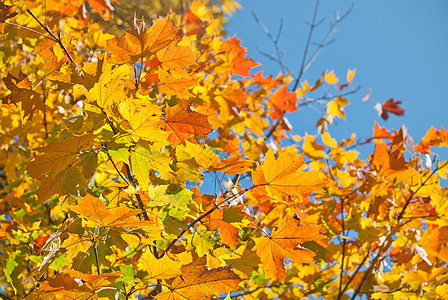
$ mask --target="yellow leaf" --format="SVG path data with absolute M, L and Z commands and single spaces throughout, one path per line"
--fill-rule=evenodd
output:
M 84 198 L 78 199 L 78 205 L 69 205 L 68 207 L 80 215 L 87 221 L 82 224 L 88 227 L 130 227 L 153 226 L 157 224 L 155 220 L 151 221 L 143 221 L 136 218 L 135 216 L 141 213 L 141 210 L 124 207 L 109 208 L 99 199 L 87 194 Z
M 336 84 L 339 80 L 335 75 L 333 70 L 329 72 L 325 72 L 325 77 L 324 75 L 325 81 L 329 84 Z
M 149 251 L 145 251 L 139 259 L 138 262 L 139 268 L 149 273 L 147 277 L 150 280 L 155 281 L 158 279 L 168 279 L 173 278 L 179 275 L 182 265 L 181 261 L 176 261 L 168 257 L 168 255 L 164 255 L 163 257 L 158 259 Z
M 272 149 L 269 149 L 266 155 L 264 163 L 254 174 L 253 177 L 254 184 L 259 193 L 262 188 L 264 188 L 268 195 L 275 200 L 279 201 L 291 195 L 295 195 L 306 194 L 318 190 L 324 185 L 325 181 L 321 178 L 321 173 L 317 171 L 305 172 L 297 171 L 303 164 L 302 156 L 285 152 L 276 161 Z
M 337 98 L 331 101 L 327 104 L 327 114 L 329 114 L 332 120 L 336 115 L 340 118 L 345 119 L 345 115 L 344 106 L 347 106 L 349 103 L 346 98 L 342 97 L 337 97 Z
M 261 260 L 266 277 L 283 282 L 286 271 L 284 267 L 284 258 L 288 258 L 296 263 L 312 263 L 315 253 L 300 246 L 301 243 L 308 241 L 314 241 L 324 238 L 319 232 L 321 227 L 314 225 L 301 225 L 299 219 L 292 214 L 289 214 L 280 220 L 278 224 L 274 229 L 269 237 L 255 238 L 256 245 L 254 249 Z

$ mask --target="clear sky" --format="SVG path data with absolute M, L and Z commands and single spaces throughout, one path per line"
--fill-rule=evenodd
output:
M 357 71 L 353 84 L 362 86 L 361 93 L 349 96 L 350 105 L 346 109 L 347 121 L 341 120 L 330 128 L 330 133 L 339 139 L 349 136 L 352 131 L 359 137 L 371 137 L 375 121 L 389 129 L 399 129 L 403 123 L 408 128 L 408 132 L 417 143 L 430 126 L 448 128 L 448 1 L 444 0 L 425 1 L 409 0 L 360 0 L 356 1 L 334 0 L 321 0 L 318 19 L 324 19 L 323 23 L 316 29 L 314 41 L 319 43 L 330 28 L 330 21 L 335 19 L 335 12 L 342 14 L 355 4 L 355 8 L 343 23 L 338 28 L 338 33 L 333 36 L 334 42 L 324 49 L 321 55 L 303 77 L 311 83 L 318 79 L 324 69 L 334 69 L 338 78 L 344 82 L 347 69 L 356 67 Z M 264 65 L 255 69 L 254 73 L 263 69 L 265 74 L 278 74 L 280 67 L 259 54 L 257 47 L 269 53 L 274 49 L 272 44 L 256 23 L 251 14 L 252 9 L 271 32 L 276 33 L 282 16 L 284 20 L 280 46 L 284 51 L 284 63 L 295 72 L 299 69 L 309 28 L 305 21 L 311 21 L 316 1 L 306 0 L 241 0 L 242 8 L 232 16 L 226 28 L 229 36 L 235 35 L 243 41 L 242 45 L 248 49 L 250 56 Z M 402 106 L 405 110 L 405 117 L 392 115 L 387 122 L 379 118 L 373 102 L 361 100 L 371 87 L 371 98 L 381 103 L 392 97 L 403 102 Z M 297 134 L 302 135 L 306 132 L 316 134 L 315 124 L 320 114 L 314 110 L 305 108 L 301 111 L 297 111 L 294 116 L 288 116 Z

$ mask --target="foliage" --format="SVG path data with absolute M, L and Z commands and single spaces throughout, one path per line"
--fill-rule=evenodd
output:
M 1 290 L 3 299 L 135 299 L 139 297 L 167 299 L 245 298 L 249 299 L 322 297 L 342 300 L 363 295 L 377 300 L 392 296 L 405 299 L 422 296 L 441 299 L 448 297 L 448 246 L 447 189 L 440 186 L 440 178 L 446 179 L 448 162 L 438 162 L 431 147 L 448 147 L 448 131 L 431 128 L 420 143 L 414 143 L 404 129 L 390 131 L 375 124 L 372 137 L 360 142 L 353 136 L 338 142 L 330 135 L 329 128 L 335 118 L 345 118 L 344 107 L 349 104 L 347 96 L 357 91 L 351 86 L 356 70 L 349 70 L 342 85 L 333 71 L 325 71 L 313 86 L 300 79 L 302 74 L 281 73 L 275 78 L 250 71 L 259 64 L 249 58 L 239 39 L 223 37 L 225 16 L 239 5 L 234 1 L 188 0 L 165 17 L 135 20 L 123 35 L 107 29 L 105 20 L 114 19 L 109 1 L 93 0 L 4 1 L 0 3 L 1 120 L 0 209 Z M 327 111 L 318 121 L 319 135 L 295 136 L 286 118 L 303 106 L 323 102 Z M 399 101 L 390 99 L 376 107 L 383 118 L 404 113 Z M 373 154 L 363 160 L 354 148 L 361 144 L 373 145 Z

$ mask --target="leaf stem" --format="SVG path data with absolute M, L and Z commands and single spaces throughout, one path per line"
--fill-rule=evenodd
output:
M 48 34 L 50 34 L 52 40 L 59 44 L 59 45 L 72 64 L 78 69 L 79 69 L 76 63 L 70 54 L 67 49 L 63 44 L 62 42 L 60 33 L 58 33 L 58 37 L 55 36 L 48 27 L 43 24 L 31 11 L 30 9 L 27 9 L 27 11 L 40 25 Z

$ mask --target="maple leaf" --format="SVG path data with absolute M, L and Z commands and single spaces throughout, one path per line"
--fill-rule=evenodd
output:
M 325 81 L 329 84 L 336 84 L 339 80 L 336 76 L 334 72 L 334 70 L 333 70 L 329 72 L 325 71 L 325 75 L 324 76 Z
M 351 84 L 356 73 L 356 69 L 351 69 L 353 70 L 348 70 L 347 75 L 347 83 L 345 84 L 340 85 L 336 87 L 337 90 L 341 90 L 347 87 Z
M 107 108 L 127 98 L 124 89 L 124 80 L 127 74 L 129 76 L 132 70 L 126 65 L 115 67 L 115 68 L 106 67 L 99 78 L 97 82 L 95 82 L 93 87 L 88 91 L 84 90 L 80 91 L 86 96 L 89 101 L 94 102 L 101 108 Z
M 6 20 L 11 18 L 15 17 L 18 13 L 14 11 L 14 7 L 12 6 L 7 5 L 2 2 L 1 4 L 0 2 L 0 32 L 2 35 L 4 28 L 4 24 Z
M 230 223 L 232 222 L 241 221 L 242 217 L 243 216 L 239 216 L 240 209 L 236 207 L 229 208 L 216 210 L 205 219 L 205 223 L 210 230 L 218 230 L 222 243 L 226 244 L 232 248 L 236 248 L 239 238 L 239 229 L 235 226 Z
M 87 221 L 83 224 L 88 227 L 126 227 L 149 226 L 157 225 L 155 221 L 146 221 L 138 220 L 135 216 L 142 213 L 142 210 L 132 209 L 125 207 L 108 208 L 100 199 L 88 194 L 85 197 L 78 199 L 78 205 L 68 205 L 69 208 L 77 213 Z
M 237 156 L 232 156 L 225 159 L 213 165 L 208 169 L 211 171 L 216 171 L 225 173 L 230 175 L 237 174 L 241 174 L 246 172 L 250 170 L 253 165 L 253 161 L 242 159 L 242 155 L 235 155 Z
M 136 146 L 131 154 L 131 165 L 134 171 L 136 177 L 139 183 L 142 187 L 145 192 L 148 189 L 150 181 L 149 172 L 152 170 L 159 172 L 161 178 L 168 178 L 172 170 L 170 167 L 170 163 L 171 159 L 167 156 L 158 150 L 147 142 L 140 141 Z
M 110 286 L 114 284 L 115 280 L 119 278 L 122 272 L 117 272 L 101 275 L 95 275 L 85 274 L 74 270 L 65 270 L 57 274 L 56 277 L 40 282 L 40 287 L 27 296 L 26 299 L 60 299 L 81 300 L 97 299 L 98 293 L 102 288 Z
M 155 258 L 151 252 L 147 251 L 139 258 L 138 262 L 142 267 L 142 269 L 149 273 L 146 277 L 150 280 L 157 281 L 157 279 L 168 279 L 177 277 L 181 273 L 181 269 L 182 265 L 180 261 L 173 260 L 166 255 L 161 258 Z
M 67 141 L 53 142 L 44 147 L 34 149 L 34 151 L 42 152 L 44 154 L 34 158 L 28 165 L 27 170 L 33 178 L 39 179 L 48 172 L 54 173 L 58 173 L 64 169 L 83 151 L 91 147 L 91 143 L 94 137 L 92 134 L 87 134 L 80 136 L 74 136 Z
M 125 37 L 118 37 L 108 40 L 106 50 L 111 53 L 110 63 L 125 63 L 129 62 L 134 63 L 143 57 L 148 56 L 166 47 L 177 38 L 176 34 L 178 30 L 173 25 L 168 16 L 167 18 L 159 20 L 148 29 L 144 21 L 135 19 L 133 27 L 127 32 Z
M 45 203 L 51 197 L 56 194 L 60 196 L 69 194 L 73 195 L 77 195 L 79 190 L 87 188 L 87 184 L 85 178 L 79 169 L 75 166 L 70 165 L 57 173 L 53 172 L 47 177 L 42 179 L 41 178 L 42 182 L 35 194 L 38 196 L 38 203 L 41 204 Z
M 186 19 L 186 35 L 194 35 L 202 33 L 206 28 L 206 26 L 201 22 L 200 18 L 190 11 L 189 11 L 182 17 Z
M 309 193 L 320 189 L 326 182 L 321 178 L 321 173 L 317 171 L 303 172 L 297 171 L 303 164 L 302 156 L 284 152 L 276 161 L 272 149 L 269 149 L 266 155 L 264 163 L 253 175 L 253 179 L 256 192 L 263 193 L 262 189 L 265 189 L 265 195 L 266 193 L 275 200 L 279 201 L 286 197 L 296 194 L 297 195 Z
M 190 47 L 184 46 L 176 46 L 174 41 L 168 47 L 161 50 L 157 52 L 157 57 L 160 62 L 160 67 L 167 70 L 170 69 L 176 69 L 186 67 L 194 64 L 196 60 L 197 52 L 191 50 Z
M 131 133 L 137 143 L 139 138 L 143 139 L 150 142 L 154 142 L 167 140 L 169 133 L 160 129 L 158 124 L 162 116 L 162 107 L 151 103 L 146 103 L 143 105 L 136 105 L 134 101 L 124 101 L 119 104 L 119 112 L 129 124 L 131 128 L 126 128 L 127 131 Z
M 103 20 L 108 21 L 110 20 L 112 16 L 111 13 L 114 9 L 110 2 L 110 0 L 88 0 L 88 2 L 91 8 L 103 18 Z M 111 0 L 113 1 L 118 4 L 118 0 Z
M 309 241 L 316 241 L 324 238 L 320 233 L 321 227 L 316 225 L 301 225 L 300 221 L 297 217 L 290 213 L 280 220 L 272 232 L 268 237 L 255 238 L 256 245 L 254 249 L 259 257 L 264 267 L 266 276 L 277 281 L 283 281 L 286 271 L 284 267 L 284 258 L 288 258 L 296 263 L 312 263 L 315 253 L 310 250 L 304 248 L 299 244 Z
M 393 98 L 389 99 L 381 105 L 378 102 L 376 106 L 375 104 L 375 108 L 378 112 L 380 117 L 381 116 L 384 120 L 387 120 L 389 116 L 388 115 L 389 112 L 399 116 L 404 115 L 404 109 L 398 107 L 398 105 L 402 103 L 401 101 L 395 101 Z
M 165 113 L 165 124 L 162 128 L 170 133 L 168 140 L 173 146 L 175 146 L 181 143 L 185 140 L 191 140 L 195 137 L 205 135 L 213 131 L 213 127 L 208 123 L 207 116 L 191 110 L 190 106 L 183 106 L 179 104 L 172 107 L 167 105 Z
M 69 61 L 64 51 L 61 47 L 55 40 L 51 39 L 43 39 L 36 47 L 34 50 L 34 54 L 41 55 L 44 59 L 44 71 L 49 75 L 50 75 L 61 68 L 61 66 Z M 66 50 L 70 53 L 73 47 L 71 45 L 67 36 L 62 39 L 63 46 L 67 45 Z
M 197 78 L 193 75 L 187 74 L 185 70 L 181 69 L 167 71 L 161 68 L 158 71 L 158 75 L 159 83 L 156 85 L 161 93 L 164 93 L 168 96 L 188 97 L 192 95 L 188 88 L 192 87 L 197 85 Z M 174 75 L 173 73 L 177 73 Z
M 45 153 L 36 157 L 28 164 L 27 170 L 31 176 L 42 181 L 41 185 L 36 192 L 40 203 L 43 203 L 55 194 L 63 195 L 70 194 L 77 194 L 78 190 L 83 189 L 87 187 L 86 181 L 84 175 L 78 167 L 84 168 L 85 175 L 92 175 L 90 170 L 86 169 L 84 158 L 92 156 L 87 153 L 80 153 L 90 148 L 93 137 L 92 133 L 81 136 L 75 136 L 67 141 L 50 143 L 48 146 L 35 149 L 33 150 Z M 96 154 L 94 154 L 92 159 L 96 160 Z M 94 167 L 96 164 L 89 164 Z
M 414 151 L 426 154 L 433 154 L 430 150 L 430 148 L 434 146 L 443 147 L 443 146 L 448 147 L 448 131 L 442 127 L 438 130 L 433 127 L 431 127 L 426 133 L 424 137 L 422 138 L 420 143 L 414 147 Z
M 39 93 L 36 92 L 31 89 L 31 83 L 28 78 L 24 73 L 20 71 L 17 78 L 9 73 L 6 77 L 3 78 L 3 81 L 7 88 L 10 92 L 10 94 L 2 98 L 2 103 L 5 104 L 12 103 L 21 108 L 24 114 L 22 118 L 28 118 L 32 121 L 33 113 L 37 110 L 44 111 L 44 106 Z
M 181 272 L 182 276 L 175 278 L 169 291 L 165 291 L 156 296 L 156 299 L 162 300 L 199 299 L 209 299 L 212 295 L 225 294 L 236 289 L 238 285 L 242 280 L 238 275 L 233 272 L 229 266 L 216 268 L 209 270 L 206 265 L 206 257 L 204 256 L 187 265 L 182 266 Z
M 259 65 L 259 63 L 254 62 L 252 58 L 245 58 L 246 54 L 248 53 L 246 49 L 241 46 L 241 40 L 237 39 L 235 36 L 223 42 L 220 48 L 218 57 L 222 59 L 226 64 L 218 64 L 214 69 L 215 72 L 221 73 L 225 73 L 232 72 L 235 74 L 243 76 L 251 76 L 249 73 L 250 69 L 255 67 Z
M 79 252 L 88 253 L 88 252 L 92 246 L 92 242 L 90 238 L 84 237 L 80 237 L 76 234 L 70 233 L 68 233 L 69 237 L 66 239 L 64 241 L 60 247 L 63 248 L 67 249 L 67 258 L 71 260 L 77 256 Z
M 283 111 L 290 112 L 290 113 L 294 112 L 298 108 L 295 103 L 298 101 L 296 93 L 287 91 L 287 85 L 284 85 L 278 89 L 271 97 L 270 102 L 272 105 L 271 111 L 271 115 L 273 119 L 280 119 L 283 115 Z

